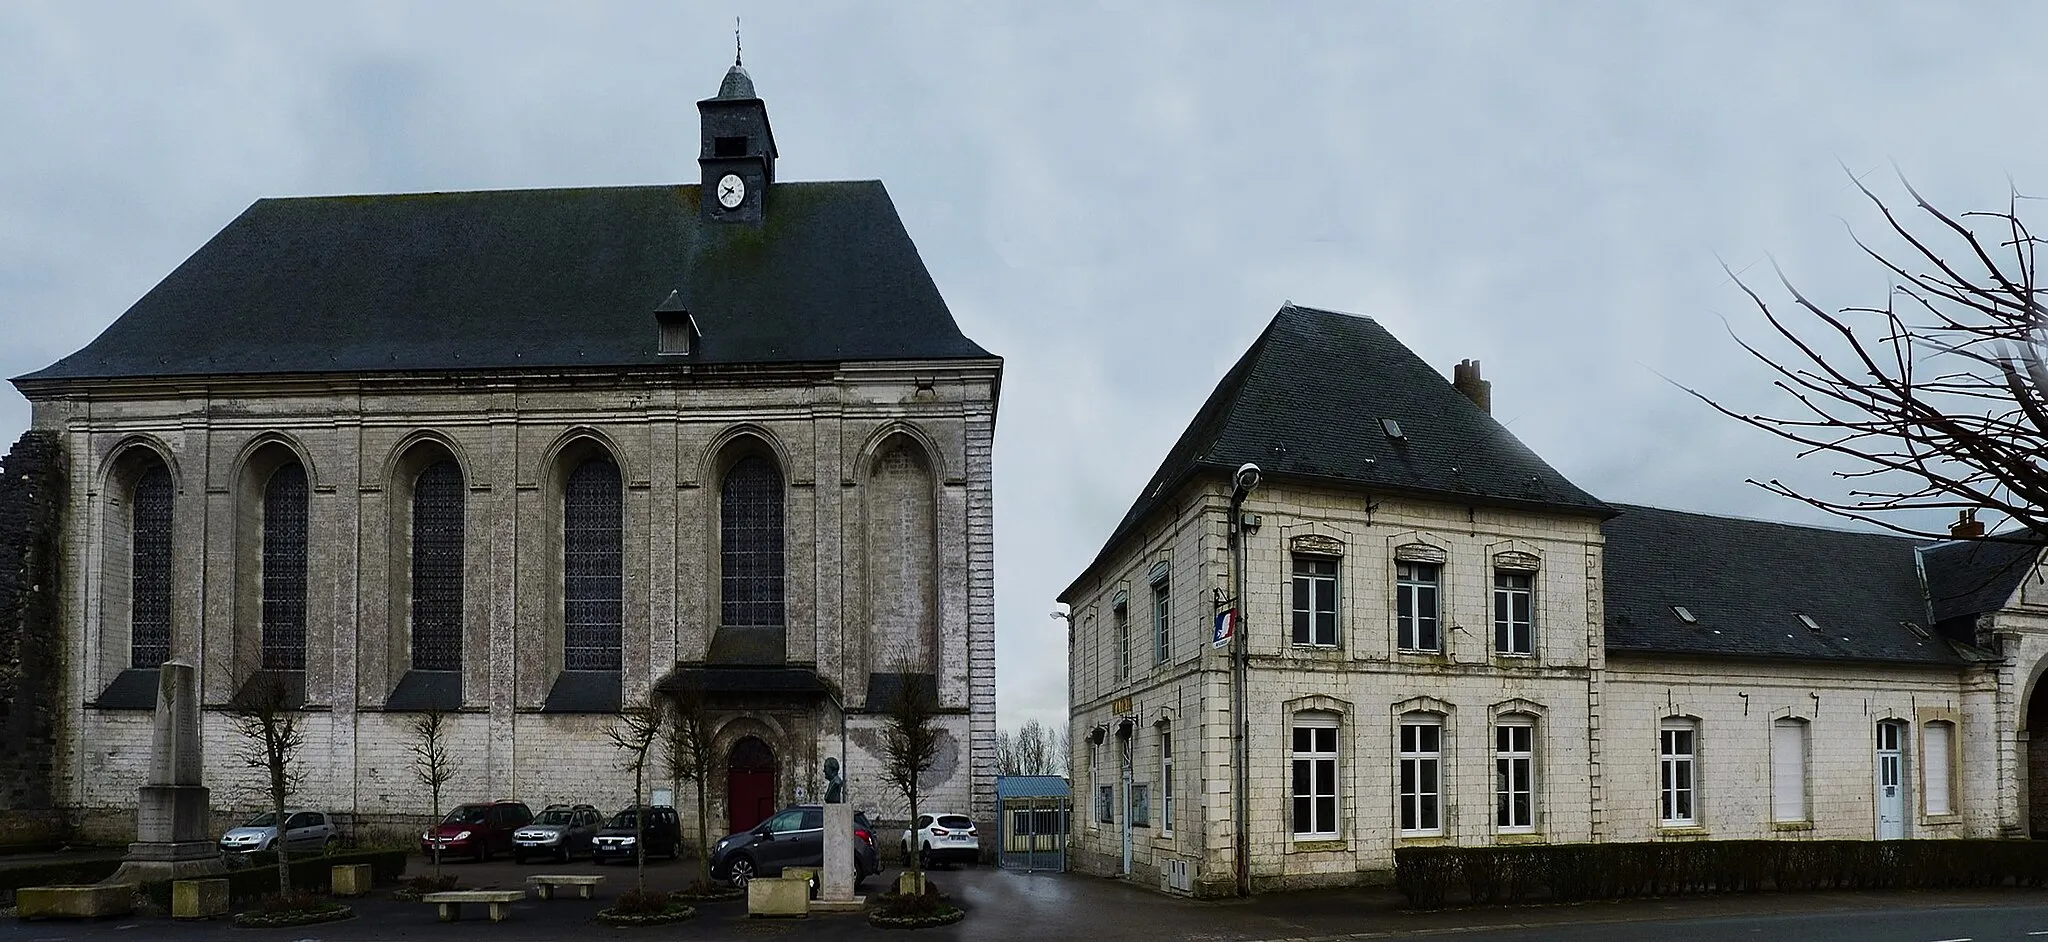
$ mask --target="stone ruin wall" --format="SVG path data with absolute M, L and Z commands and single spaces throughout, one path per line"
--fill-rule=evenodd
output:
M 56 435 L 43 429 L 25 432 L 0 463 L 0 847 L 44 845 L 62 841 L 64 834 L 53 791 L 57 746 L 63 642 L 59 614 L 59 545 L 65 498 L 64 459 Z

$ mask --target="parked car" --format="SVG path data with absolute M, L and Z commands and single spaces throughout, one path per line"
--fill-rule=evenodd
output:
M 935 863 L 977 862 L 981 854 L 976 828 L 971 818 L 957 814 L 920 815 L 916 819 L 912 827 L 903 832 L 901 845 L 906 862 L 914 851 L 919 854 L 921 865 L 928 867 Z
M 680 819 L 672 806 L 635 806 L 620 810 L 594 836 L 591 850 L 593 863 L 602 863 L 611 860 L 634 860 L 636 848 L 635 815 L 644 810 L 646 814 L 645 824 L 640 828 L 638 837 L 646 842 L 645 853 L 647 857 L 662 856 L 672 860 L 680 856 L 682 845 Z
M 515 831 L 531 822 L 534 817 L 526 804 L 517 801 L 502 800 L 493 802 L 464 804 L 449 812 L 443 821 L 421 835 L 421 854 L 432 858 L 437 848 L 444 859 L 451 856 L 468 856 L 480 861 L 487 860 L 498 851 L 513 851 Z
M 552 804 L 548 806 L 530 823 L 514 832 L 513 855 L 516 863 L 523 863 L 531 856 L 549 856 L 559 862 L 566 862 L 575 854 L 588 852 L 595 834 L 602 823 L 602 815 L 593 805 Z
M 319 851 L 339 844 L 339 832 L 326 813 L 305 809 L 286 809 L 284 849 L 288 851 Z M 277 832 L 275 812 L 265 811 L 251 818 L 241 826 L 228 830 L 219 841 L 219 849 L 225 853 L 246 853 L 276 849 Z
M 713 880 L 729 880 L 735 886 L 743 887 L 755 876 L 778 876 L 786 867 L 821 867 L 824 859 L 823 805 L 809 804 L 785 808 L 752 830 L 733 834 L 721 839 L 712 850 L 711 869 Z M 855 885 L 881 869 L 873 829 L 864 812 L 855 811 L 854 816 Z

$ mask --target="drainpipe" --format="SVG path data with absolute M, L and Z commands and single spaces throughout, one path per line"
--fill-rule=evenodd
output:
M 1248 830 L 1250 814 L 1249 785 L 1249 720 L 1247 704 L 1247 635 L 1248 621 L 1244 593 L 1246 548 L 1243 527 L 1243 505 L 1250 492 L 1258 486 L 1261 470 L 1253 463 L 1244 463 L 1235 473 L 1229 507 L 1228 533 L 1232 558 L 1232 603 L 1235 610 L 1235 623 L 1232 642 L 1232 688 L 1235 725 L 1233 739 L 1235 843 L 1234 857 L 1237 892 L 1241 897 L 1250 895 L 1248 860 L 1250 843 Z

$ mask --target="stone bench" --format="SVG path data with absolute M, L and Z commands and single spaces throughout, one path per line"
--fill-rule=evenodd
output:
M 178 919 L 204 919 L 227 915 L 231 907 L 231 897 L 229 881 L 223 878 L 178 880 L 172 883 L 172 917 Z
M 810 891 L 809 880 L 803 877 L 784 876 L 777 878 L 755 877 L 747 882 L 748 914 L 753 916 L 804 917 L 808 915 Z
M 462 903 L 480 903 L 489 905 L 489 917 L 492 922 L 502 922 L 510 913 L 511 904 L 525 899 L 526 893 L 522 890 L 457 890 L 424 894 L 421 898 L 422 902 L 439 906 L 439 920 L 443 922 L 460 921 Z
M 76 886 L 46 886 L 17 888 L 15 898 L 17 917 L 24 920 L 43 918 L 95 918 L 130 915 L 133 911 L 133 899 L 138 884 L 118 883 Z
M 372 865 L 367 864 L 353 864 L 331 866 L 330 889 L 332 895 L 342 897 L 356 897 L 367 896 L 373 888 L 374 877 Z
M 578 899 L 591 899 L 595 887 L 606 878 L 600 875 L 544 874 L 530 876 L 527 881 L 537 897 L 544 900 L 554 898 L 556 887 L 576 887 Z

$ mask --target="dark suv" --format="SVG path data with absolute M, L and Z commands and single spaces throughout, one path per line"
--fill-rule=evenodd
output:
M 672 806 L 636 806 L 624 809 L 616 814 L 596 833 L 591 846 L 593 864 L 614 860 L 633 861 L 636 849 L 635 813 L 645 811 L 646 819 L 639 832 L 640 839 L 645 840 L 645 857 L 661 856 L 675 860 L 680 854 L 683 846 L 679 817 Z
M 443 857 L 466 856 L 482 861 L 499 851 L 512 852 L 514 842 L 513 835 L 516 830 L 532 821 L 533 815 L 526 804 L 516 801 L 463 804 L 452 811 L 441 822 L 422 834 L 421 847 L 422 855 L 432 858 L 438 849 Z
M 786 867 L 821 867 L 823 862 L 823 805 L 810 804 L 785 808 L 751 831 L 733 834 L 718 841 L 711 854 L 711 872 L 714 880 L 729 880 L 733 885 L 742 887 L 755 876 L 778 876 Z M 855 884 L 880 870 L 873 829 L 864 813 L 857 811 L 853 814 Z

